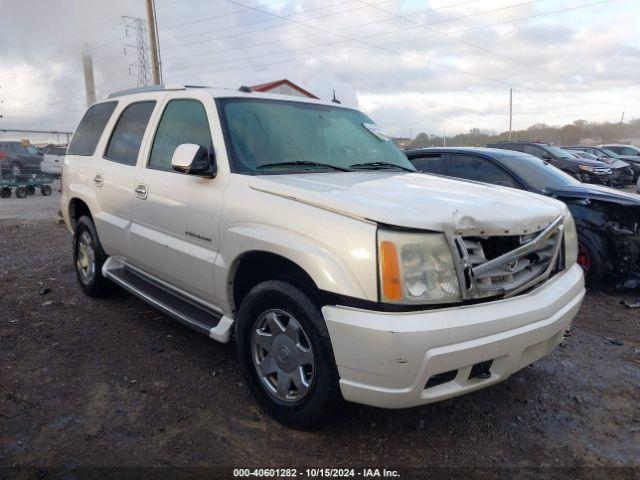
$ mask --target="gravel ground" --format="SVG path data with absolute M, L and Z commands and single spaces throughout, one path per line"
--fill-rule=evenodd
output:
M 273 422 L 256 407 L 242 381 L 232 346 L 219 344 L 175 322 L 122 291 L 110 299 L 94 300 L 80 294 L 70 259 L 70 233 L 52 219 L 57 211 L 57 196 L 51 196 L 43 206 L 41 198 L 22 199 L 18 213 L 0 215 L 0 477 L 46 475 L 52 467 L 72 471 L 86 467 L 248 467 L 358 466 L 373 467 L 636 467 L 622 472 L 632 476 L 640 473 L 640 310 L 629 310 L 620 305 L 621 298 L 636 298 L 640 293 L 622 294 L 589 292 L 568 339 L 555 352 L 496 386 L 448 401 L 410 410 L 390 411 L 348 404 L 333 424 L 316 433 L 293 431 Z M 598 470 L 621 478 L 621 470 Z

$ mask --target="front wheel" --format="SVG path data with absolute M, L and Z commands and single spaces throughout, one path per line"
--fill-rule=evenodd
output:
M 590 239 L 586 237 L 580 237 L 578 244 L 578 252 L 577 263 L 582 267 L 585 278 L 585 282 L 588 287 L 593 287 L 598 286 L 602 278 L 604 266 L 604 261 L 601 253 Z
M 73 245 L 74 251 L 74 260 L 77 277 L 84 293 L 92 297 L 103 297 L 113 292 L 115 288 L 114 284 L 103 276 L 101 270 L 107 256 L 101 246 L 98 237 L 95 227 L 91 218 L 87 216 L 83 216 L 78 219 L 74 233 Z
M 45 185 L 41 187 L 40 190 L 42 196 L 50 196 L 52 193 L 52 189 L 49 185 Z
M 239 361 L 243 369 L 251 393 L 264 410 L 278 421 L 289 426 L 306 429 L 317 429 L 329 421 L 342 400 L 338 384 L 338 376 L 328 331 L 319 308 L 306 293 L 291 284 L 281 281 L 266 281 L 253 288 L 243 300 L 237 315 L 236 344 Z

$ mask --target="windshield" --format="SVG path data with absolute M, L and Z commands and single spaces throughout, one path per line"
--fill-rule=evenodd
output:
M 615 152 L 614 152 L 611 150 L 603 148 L 600 151 L 604 152 L 606 155 L 612 158 L 618 158 L 621 156 Z
M 31 145 L 28 145 L 25 147 L 29 154 L 38 154 L 40 153 L 37 148 Z
M 570 153 L 558 147 L 550 145 L 545 145 L 541 147 L 556 157 L 561 158 L 574 158 Z
M 392 141 L 380 133 L 371 120 L 361 112 L 344 108 L 299 102 L 258 99 L 231 98 L 218 101 L 222 121 L 231 155 L 232 170 L 237 173 L 262 174 L 321 171 L 333 170 L 392 169 L 416 170 Z
M 579 185 L 580 182 L 548 163 L 536 157 L 530 156 L 502 157 L 502 162 L 528 184 L 530 188 L 540 191 L 544 191 L 550 188 L 567 186 L 572 185 Z

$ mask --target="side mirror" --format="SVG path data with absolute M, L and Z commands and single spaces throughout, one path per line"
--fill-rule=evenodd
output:
M 553 156 L 552 155 L 548 153 L 543 153 L 545 154 L 542 154 L 541 158 L 545 160 L 553 160 Z
M 171 163 L 173 169 L 179 172 L 192 175 L 196 175 L 210 178 L 214 177 L 216 172 L 215 165 L 210 162 L 210 156 L 207 149 L 199 145 L 195 144 L 186 143 L 178 146 L 173 153 Z

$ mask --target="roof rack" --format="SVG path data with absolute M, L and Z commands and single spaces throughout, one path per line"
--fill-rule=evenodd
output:
M 160 84 L 158 85 L 151 85 L 140 87 L 133 88 L 114 92 L 108 95 L 107 98 L 113 98 L 132 94 L 150 92 L 158 91 L 177 90 L 183 90 L 191 88 L 211 88 L 207 86 L 197 85 L 168 85 Z

